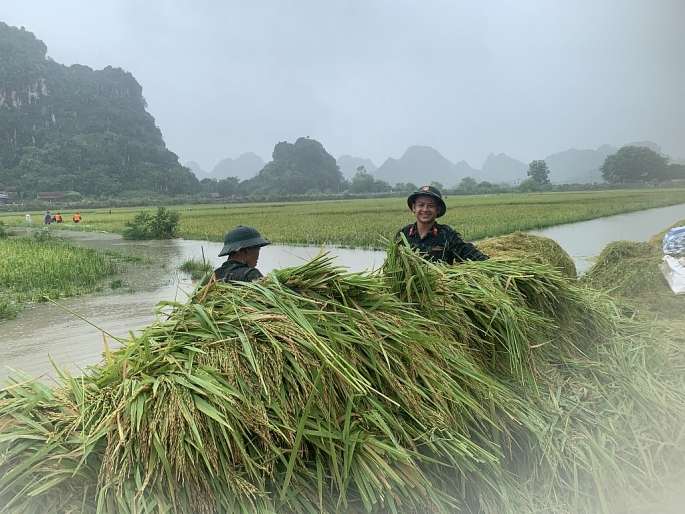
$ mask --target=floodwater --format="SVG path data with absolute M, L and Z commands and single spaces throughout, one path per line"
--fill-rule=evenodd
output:
M 586 271 L 594 264 L 593 260 L 604 248 L 610 242 L 622 240 L 641 242 L 646 242 L 654 235 L 669 227 L 677 222 L 685 219 L 685 204 L 642 211 L 603 218 L 584 222 L 572 223 L 528 232 L 532 234 L 544 236 L 554 240 L 568 253 L 575 262 L 578 273 Z
M 185 301 L 196 285 L 188 276 L 177 269 L 182 262 L 191 258 L 200 259 L 204 257 L 218 267 L 226 258 L 217 256 L 224 244 L 215 242 L 186 240 L 144 241 L 125 241 L 116 234 L 59 230 L 59 236 L 78 244 L 99 249 L 114 249 L 150 258 L 159 265 L 141 267 L 135 266 L 122 278 L 125 288 L 133 287 L 133 293 L 115 293 L 111 291 L 59 300 L 58 304 L 37 304 L 29 306 L 14 320 L 0 321 L 0 380 L 18 376 L 12 370 L 20 371 L 49 383 L 57 374 L 51 361 L 73 374 L 80 375 L 86 366 L 98 364 L 102 359 L 105 338 L 110 349 L 120 346 L 115 338 L 128 337 L 130 331 L 136 332 L 152 323 L 158 317 L 153 311 L 156 304 L 163 300 Z M 317 256 L 323 248 L 271 245 L 261 249 L 258 267 L 265 275 L 269 270 L 300 265 Z M 376 269 L 382 265 L 386 253 L 379 251 L 323 247 L 324 251 L 335 257 L 334 264 L 354 272 Z
M 115 249 L 152 258 L 159 266 L 135 267 L 122 278 L 126 287 L 133 287 L 135 293 L 101 293 L 60 300 L 59 304 L 39 304 L 27 307 L 15 320 L 0 322 L 0 380 L 15 375 L 12 370 L 22 371 L 47 382 L 57 376 L 50 359 L 61 368 L 78 375 L 86 366 L 98 364 L 102 359 L 105 337 L 110 348 L 118 346 L 116 338 L 128 337 L 130 331 L 136 332 L 156 320 L 153 308 L 161 300 L 184 301 L 195 286 L 187 277 L 176 269 L 185 259 L 206 257 L 217 268 L 224 259 L 217 256 L 223 244 L 214 242 L 179 240 L 131 242 L 113 234 L 59 231 L 75 243 L 101 249 Z M 610 242 L 618 240 L 647 241 L 653 235 L 685 218 L 685 204 L 554 227 L 529 232 L 554 239 L 572 256 L 580 273 L 592 265 L 592 259 Z M 271 245 L 261 249 L 258 267 L 264 274 L 273 269 L 299 265 L 316 256 L 321 248 Z M 327 247 L 326 251 L 336 257 L 334 263 L 353 271 L 376 270 L 383 262 L 385 252 Z

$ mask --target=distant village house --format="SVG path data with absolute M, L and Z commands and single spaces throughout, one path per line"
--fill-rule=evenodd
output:
M 8 186 L 4 187 L 0 186 L 0 204 L 10 203 L 18 199 L 19 195 L 16 187 L 12 186 Z
M 40 192 L 38 193 L 37 194 L 37 199 L 47 201 L 51 203 L 58 200 L 62 199 L 64 193 L 62 192 Z

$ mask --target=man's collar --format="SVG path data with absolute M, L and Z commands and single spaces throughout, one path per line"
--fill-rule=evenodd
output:
M 418 233 L 418 229 L 417 222 L 415 222 L 413 226 L 410 228 L 408 236 L 412 236 L 416 233 Z M 435 221 L 431 230 L 433 236 L 438 236 L 438 225 Z

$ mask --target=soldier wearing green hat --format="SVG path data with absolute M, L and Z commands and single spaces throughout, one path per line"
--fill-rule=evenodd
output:
M 218 256 L 228 255 L 228 259 L 208 277 L 203 281 L 202 286 L 206 285 L 213 276 L 216 281 L 230 281 L 249 282 L 259 279 L 264 275 L 255 267 L 259 258 L 260 248 L 270 244 L 255 228 L 247 226 L 238 226 L 227 233 L 223 247 Z
M 416 222 L 405 226 L 396 234 L 396 240 L 402 241 L 402 233 L 411 247 L 420 251 L 429 261 L 441 261 L 451 264 L 468 260 L 480 261 L 490 259 L 487 255 L 481 252 L 471 243 L 465 242 L 459 233 L 447 225 L 438 224 L 435 220 L 446 213 L 446 205 L 439 190 L 432 186 L 423 186 L 411 194 L 407 199 L 407 204 L 416 217 Z

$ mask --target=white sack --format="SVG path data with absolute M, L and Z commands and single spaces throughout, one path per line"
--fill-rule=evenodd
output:
M 685 294 L 685 267 L 676 259 L 666 254 L 663 258 L 661 265 L 661 270 L 669 285 L 676 295 L 681 295 Z

